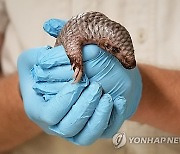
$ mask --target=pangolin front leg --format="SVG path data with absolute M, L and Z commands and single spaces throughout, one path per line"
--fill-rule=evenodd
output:
M 79 82 L 81 79 L 83 73 L 83 69 L 82 56 L 82 50 L 81 52 L 82 48 L 81 50 L 80 45 L 76 45 L 72 48 L 66 49 L 67 55 L 70 61 L 72 69 L 74 70 L 74 73 L 73 78 L 75 79 L 74 82 L 75 83 Z

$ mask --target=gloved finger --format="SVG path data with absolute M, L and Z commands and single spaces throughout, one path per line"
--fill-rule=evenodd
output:
M 40 52 L 39 56 L 38 57 L 38 62 L 36 64 L 40 66 L 41 68 L 45 69 L 50 68 L 56 66 L 65 65 L 70 64 L 70 62 L 65 52 L 65 48 L 64 50 L 63 46 L 56 46 L 58 47 L 50 48 L 50 49 L 43 52 Z
M 85 61 L 84 63 L 84 67 L 85 73 L 86 73 L 90 80 L 95 81 L 99 81 L 104 78 L 105 78 L 105 76 L 109 75 L 111 71 L 113 71 L 116 64 L 117 59 L 111 54 L 108 53 L 108 52 L 101 49 L 100 51 L 99 49 L 99 54 L 95 57 L 89 60 L 90 61 Z M 120 64 L 119 68 L 121 68 L 121 64 L 118 62 L 119 66 Z M 112 78 L 114 75 L 115 74 L 112 74 Z
M 93 82 L 86 88 L 80 96 L 76 103 L 73 105 L 71 109 L 68 113 L 58 124 L 54 126 L 50 126 L 50 130 L 57 133 L 60 136 L 67 137 L 71 137 L 75 135 L 81 131 L 89 119 L 92 115 L 98 103 L 99 103 L 100 97 L 102 93 L 102 89 L 98 83 L 94 82 Z
M 56 38 L 57 38 L 57 37 L 62 29 L 66 23 L 66 21 L 58 19 L 51 19 L 47 21 L 46 21 L 43 26 L 43 29 L 50 35 Z
M 89 83 L 88 78 L 85 76 L 84 75 L 82 79 L 79 83 L 76 84 L 72 84 L 72 82 L 69 82 L 64 86 L 63 87 L 55 97 L 51 98 L 48 102 L 44 103 L 41 109 L 40 110 L 39 120 L 49 125 L 54 125 L 58 123 L 68 112 L 79 97 L 81 93 L 84 89 Z
M 104 94 L 100 100 L 99 104 L 98 104 L 96 109 L 93 115 L 83 129 L 80 133 L 73 137 L 65 138 L 68 140 L 76 144 L 81 145 L 87 145 L 91 144 L 97 140 L 101 135 L 107 127 L 108 125 L 109 119 L 110 121 L 110 116 L 112 111 L 113 105 L 112 97 L 108 94 Z
M 68 83 L 66 82 L 37 82 L 33 85 L 33 89 L 37 92 L 36 93 L 44 95 L 52 95 L 57 94 L 61 89 L 62 91 L 62 88 Z
M 38 65 L 43 69 L 52 68 L 50 67 L 65 65 L 70 64 L 70 62 L 68 58 L 64 48 L 62 47 L 64 46 L 58 46 L 53 48 L 52 48 L 44 52 L 41 52 L 41 54 L 38 59 Z M 100 53 L 102 49 L 95 45 L 87 45 L 83 47 L 83 61 L 88 61 L 93 59 L 97 57 Z
M 44 82 L 42 81 L 51 82 L 57 82 L 57 81 L 61 82 L 65 82 L 69 81 L 73 79 L 73 77 L 72 77 L 74 73 L 71 67 L 71 65 L 63 65 L 59 67 L 60 66 L 53 67 L 50 69 L 43 69 L 38 65 L 34 65 L 33 69 L 31 70 L 33 75 L 33 79 L 37 82 Z
M 118 131 L 125 119 L 126 102 L 125 98 L 120 96 L 118 97 L 114 100 L 114 104 L 112 112 L 108 126 L 101 136 L 101 138 L 112 138 L 114 134 L 118 132 Z

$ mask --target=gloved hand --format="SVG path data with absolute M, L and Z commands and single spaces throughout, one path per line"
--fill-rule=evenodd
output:
M 83 129 L 79 136 L 80 144 L 89 144 L 93 142 L 96 138 L 96 136 L 100 136 L 103 132 L 103 130 L 107 127 L 110 116 L 112 109 L 113 104 L 111 96 L 108 94 L 102 94 L 102 88 L 97 82 L 93 82 L 89 85 L 89 81 L 85 75 L 79 84 L 73 84 L 69 81 L 73 74 L 72 69 L 70 72 L 71 66 L 69 65 L 62 65 L 61 67 L 44 70 L 44 76 L 37 78 L 36 73 L 43 74 L 40 72 L 34 72 L 39 66 L 40 62 L 38 57 L 41 57 L 48 52 L 52 55 L 57 52 L 59 56 L 58 59 L 61 59 L 64 64 L 69 63 L 68 59 L 66 56 L 62 47 L 53 48 L 51 49 L 48 47 L 42 47 L 29 50 L 20 55 L 18 59 L 18 71 L 19 75 L 20 87 L 24 105 L 25 110 L 29 118 L 42 128 L 47 133 L 55 135 L 60 135 L 67 138 L 68 140 L 72 140 L 72 136 L 73 136 Z M 56 74 L 61 76 L 57 77 L 57 82 L 56 80 L 56 76 L 48 79 L 45 82 L 43 77 Z M 86 50 L 85 57 L 90 58 L 94 58 L 89 55 L 89 50 Z M 90 129 L 95 129 L 95 126 L 97 130 L 93 131 L 90 136 L 86 135 L 92 130 Z M 60 68 L 60 74 L 55 71 L 55 70 Z M 68 69 L 67 73 L 61 73 L 67 69 Z M 86 143 L 82 139 L 86 136 Z M 56 126 L 59 126 L 58 131 Z M 90 116 L 92 118 L 89 120 Z M 87 126 L 84 128 L 85 124 Z M 42 94 L 46 94 L 46 96 Z
M 50 49 L 49 47 L 36 49 L 32 50 L 21 55 L 18 61 L 18 65 L 20 80 L 21 90 L 24 102 L 25 110 L 29 117 L 48 133 L 62 136 L 71 141 L 77 144 L 86 145 L 91 143 L 101 137 L 112 137 L 118 130 L 124 121 L 130 117 L 135 111 L 138 105 L 140 99 L 142 87 L 141 82 L 141 78 L 138 69 L 128 70 L 124 69 L 116 58 L 94 45 L 88 45 L 83 48 L 84 70 L 86 75 L 80 83 L 76 84 L 71 84 L 70 80 L 72 79 L 73 72 L 70 68 L 71 66 L 62 46 Z M 59 20 L 51 20 L 46 22 L 44 28 L 48 33 L 56 37 L 62 26 L 62 22 Z M 36 92 L 36 94 L 32 89 L 32 85 Z M 88 76 L 90 83 L 88 83 Z M 31 75 L 32 72 L 33 78 Z

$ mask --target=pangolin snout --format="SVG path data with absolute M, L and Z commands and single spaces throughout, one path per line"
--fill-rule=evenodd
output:
M 122 63 L 123 66 L 127 69 L 132 69 L 136 67 L 136 60 L 135 59 L 129 62 Z

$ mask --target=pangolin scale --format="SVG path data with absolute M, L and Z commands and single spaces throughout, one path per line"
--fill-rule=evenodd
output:
M 111 53 L 112 54 L 120 61 L 124 68 L 129 69 L 133 69 L 136 65 L 136 63 L 132 41 L 129 33 L 126 29 L 125 27 L 118 23 L 109 19 L 108 17 L 103 14 L 99 12 L 85 12 L 87 13 L 79 14 L 76 16 L 71 18 L 65 25 L 59 34 L 56 40 L 55 46 L 63 45 L 66 51 L 66 52 L 71 64 L 74 71 L 74 79 L 75 77 L 74 83 L 79 82 L 82 76 L 83 72 L 82 48 L 83 45 L 90 44 L 95 44 L 99 46 L 101 48 Z

